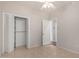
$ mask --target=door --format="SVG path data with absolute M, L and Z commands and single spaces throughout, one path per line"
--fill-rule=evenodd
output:
M 26 20 L 23 18 L 18 18 L 18 17 L 14 20 L 16 20 L 16 28 L 15 32 L 16 30 L 15 37 L 15 44 L 14 42 L 15 46 L 16 47 L 25 46 L 26 44 L 26 25 L 25 27 L 26 23 Z
M 57 42 L 57 20 L 54 21 L 53 31 L 54 33 L 53 32 L 54 38 L 53 42 Z
M 52 31 L 53 33 L 51 26 L 52 28 L 52 21 L 50 20 L 43 20 L 42 24 L 43 26 L 43 45 L 47 45 L 52 43 L 51 42 L 53 39 L 53 35 Z

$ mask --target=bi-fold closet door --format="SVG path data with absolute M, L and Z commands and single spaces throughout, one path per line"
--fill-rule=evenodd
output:
M 15 17 L 15 32 L 14 36 L 15 34 L 14 47 L 16 47 L 25 46 L 26 44 L 26 19 L 25 18 Z

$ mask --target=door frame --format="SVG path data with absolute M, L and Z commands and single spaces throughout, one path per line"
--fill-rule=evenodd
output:
M 15 19 L 14 18 L 16 17 L 25 18 L 27 22 L 27 28 L 28 26 L 27 31 L 27 39 L 26 44 L 26 48 L 30 48 L 30 18 L 25 15 L 20 15 L 14 14 L 13 17 L 14 21 Z M 16 48 L 12 49 L 15 50 L 15 49 Z
M 27 45 L 26 42 L 28 38 L 27 39 L 28 32 L 26 32 L 28 29 L 28 28 L 26 28 L 27 27 L 28 27 L 27 20 L 27 18 L 19 17 L 15 16 L 14 19 L 14 49 L 16 49 L 16 18 L 24 19 L 25 21 L 25 42 L 25 46 L 27 49 Z
M 28 26 L 28 30 L 27 31 L 28 33 L 27 38 L 28 38 L 26 42 L 27 42 L 26 46 L 27 44 L 27 48 L 30 48 L 30 22 L 31 18 L 28 16 L 20 14 L 16 14 L 12 13 L 3 12 L 3 42 L 2 41 L 3 45 L 2 48 L 4 54 L 4 52 L 8 52 L 8 53 L 14 50 L 14 18 L 15 16 L 24 18 L 28 19 L 27 20 L 28 25 L 27 23 Z M 6 23 L 8 24 L 6 26 L 4 25 Z M 7 31 L 5 31 L 6 28 Z M 6 32 L 6 36 L 5 34 Z M 7 43 L 6 41 L 7 39 Z M 6 21 L 7 19 L 7 22 Z M 6 37 L 8 38 L 5 38 Z M 7 44 L 7 45 L 6 46 L 6 44 Z
M 58 23 L 56 18 L 54 23 L 54 20 L 52 20 L 53 26 L 52 25 L 53 31 L 54 31 L 56 32 L 52 32 L 53 36 L 54 43 L 55 42 L 57 43 L 58 38 L 57 40 L 57 32 L 58 28 L 57 30 L 58 26 Z M 42 37 L 41 44 L 43 47 L 43 20 L 41 21 L 41 25 L 42 31 L 41 29 L 42 35 L 41 33 Z M 54 26 L 55 28 L 56 29 L 53 28 Z M 55 40 L 54 39 L 55 36 Z
M 43 32 L 44 31 L 43 28 L 43 22 L 45 19 L 43 21 L 42 19 L 41 25 L 42 24 L 42 38 L 41 42 L 42 46 L 44 45 L 43 40 L 44 42 L 43 37 L 44 33 Z M 51 33 L 49 31 L 49 38 L 50 42 L 49 40 L 50 43 L 48 44 L 51 44 Z M 46 18 L 47 22 L 48 21 L 48 26 L 50 22 L 51 21 L 52 21 L 52 23 L 53 25 L 53 21 L 52 20 L 47 20 Z M 53 37 L 52 35 L 52 39 L 53 41 Z M 53 28 L 53 26 L 51 27 Z M 53 31 L 53 29 L 51 30 Z M 53 36 L 53 32 L 52 33 Z M 48 45 L 47 43 L 46 45 Z

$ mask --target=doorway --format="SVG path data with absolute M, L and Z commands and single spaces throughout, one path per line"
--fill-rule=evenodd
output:
M 27 19 L 26 18 L 18 17 L 15 16 L 14 19 L 14 48 L 21 47 L 26 47 L 27 34 Z
M 52 20 L 43 20 L 42 23 L 43 28 L 42 26 L 43 30 L 42 31 L 43 35 L 42 40 L 42 45 L 52 45 L 56 46 L 57 36 L 57 22 L 56 22 Z
M 43 42 L 42 41 L 43 45 L 47 45 L 52 44 L 53 38 L 53 27 L 52 29 L 53 25 L 53 21 L 51 20 L 44 20 L 42 21 L 43 29 L 43 37 L 42 38 L 44 39 L 42 40 Z

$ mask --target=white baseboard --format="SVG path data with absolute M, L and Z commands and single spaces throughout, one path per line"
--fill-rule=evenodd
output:
M 63 47 L 58 47 L 60 48 L 73 53 L 79 54 L 79 51 L 77 51 L 70 49 Z

